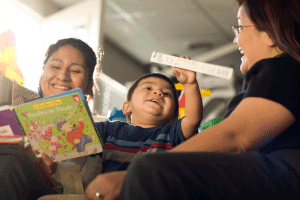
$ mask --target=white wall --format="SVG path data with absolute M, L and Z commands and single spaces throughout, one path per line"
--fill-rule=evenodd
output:
M 59 11 L 60 9 L 50 1 L 48 0 L 8 0 L 14 3 L 16 2 L 20 2 L 24 4 L 24 6 L 28 7 L 29 8 L 33 11 L 40 14 L 41 16 L 45 17 L 50 15 L 55 12 Z
M 44 50 L 46 50 L 50 44 L 55 43 L 59 39 L 69 37 L 76 37 L 75 29 L 79 27 L 85 27 L 87 30 L 87 38 L 79 38 L 86 42 L 92 47 L 95 52 L 97 52 L 100 35 L 100 20 L 101 0 L 89 0 L 79 3 L 55 13 L 52 15 L 46 18 L 42 24 L 41 29 L 43 34 L 44 40 Z
M 87 34 L 85 38 L 80 38 L 86 42 L 97 52 L 100 34 L 100 20 L 101 0 L 88 0 L 62 10 L 58 11 L 58 8 L 44 0 L 40 1 L 30 0 L 0 0 L 0 32 L 4 32 L 8 29 L 12 30 L 15 34 L 16 38 L 16 49 L 17 63 L 24 76 L 24 86 L 30 90 L 37 91 L 39 80 L 42 70 L 44 55 L 49 45 L 56 42 L 59 39 L 67 37 L 76 37 L 75 29 L 81 26 L 85 27 L 87 31 Z M 44 13 L 45 15 L 57 11 L 57 12 L 47 17 L 43 17 L 40 13 Z
M 13 31 L 16 37 L 16 44 L 15 48 L 17 63 L 24 76 L 24 86 L 32 90 L 36 90 L 37 86 L 36 87 L 37 82 L 33 81 L 37 75 L 38 76 L 36 69 L 40 68 L 40 62 L 43 57 L 43 55 L 40 50 L 41 39 L 40 26 L 41 21 L 44 19 L 33 11 L 27 8 L 17 1 L 9 0 L 11 1 L 1 0 L 0 3 L 0 32 L 3 32 L 9 29 Z

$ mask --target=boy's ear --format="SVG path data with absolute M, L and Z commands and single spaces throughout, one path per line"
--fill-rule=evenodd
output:
M 125 116 L 126 115 L 127 116 L 131 114 L 131 107 L 129 102 L 127 101 L 125 101 L 122 106 L 122 110 Z

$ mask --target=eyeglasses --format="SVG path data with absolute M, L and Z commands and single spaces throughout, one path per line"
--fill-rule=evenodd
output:
M 241 25 L 239 26 L 233 26 L 232 29 L 235 35 L 235 37 L 237 37 L 241 30 L 244 28 L 254 26 L 256 25 L 244 25 L 246 26 Z

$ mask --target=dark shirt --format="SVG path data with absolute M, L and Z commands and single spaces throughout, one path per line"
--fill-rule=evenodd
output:
M 242 92 L 232 99 L 228 106 L 228 112 L 225 117 L 229 116 L 230 114 L 243 99 L 249 97 L 259 97 L 271 100 L 282 105 L 290 111 L 294 116 L 296 120 L 295 123 L 285 130 L 278 136 L 263 147 L 258 151 L 266 153 L 284 149 L 300 149 L 300 63 L 287 53 L 283 53 L 273 58 L 266 59 L 259 61 L 250 68 L 245 77 Z

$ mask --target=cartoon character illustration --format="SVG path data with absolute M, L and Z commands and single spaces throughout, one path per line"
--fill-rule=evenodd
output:
M 56 149 L 60 148 L 64 149 L 68 146 L 67 145 L 63 146 L 61 144 L 57 143 L 60 139 L 64 138 L 65 134 L 65 133 L 58 137 L 54 135 L 52 135 L 52 129 L 50 124 L 47 130 L 43 130 L 41 136 L 41 141 L 44 142 L 47 140 L 51 143 L 47 148 L 47 145 L 42 146 L 46 149 L 47 149 L 52 152 L 51 158 L 54 160 L 55 160 L 55 157 L 58 152 L 58 150 Z
M 82 132 L 84 128 L 83 118 L 79 118 L 78 120 L 78 124 L 77 126 L 73 123 L 69 123 L 64 120 L 57 118 L 55 121 L 55 123 L 59 124 L 57 126 L 57 130 L 67 132 L 67 141 L 73 144 L 73 149 L 77 148 L 77 152 L 78 152 L 82 155 L 87 155 L 88 152 L 85 149 L 85 145 L 95 140 L 95 134 L 93 134 L 90 136 L 86 135 Z
M 37 134 L 38 136 L 37 132 L 38 124 L 41 122 L 33 122 L 32 120 L 30 121 L 31 125 L 27 123 L 29 122 L 25 121 L 26 126 L 29 128 L 30 132 L 29 134 L 28 132 L 28 136 L 31 138 L 29 139 L 33 139 L 33 138 L 37 141 L 38 141 Z

